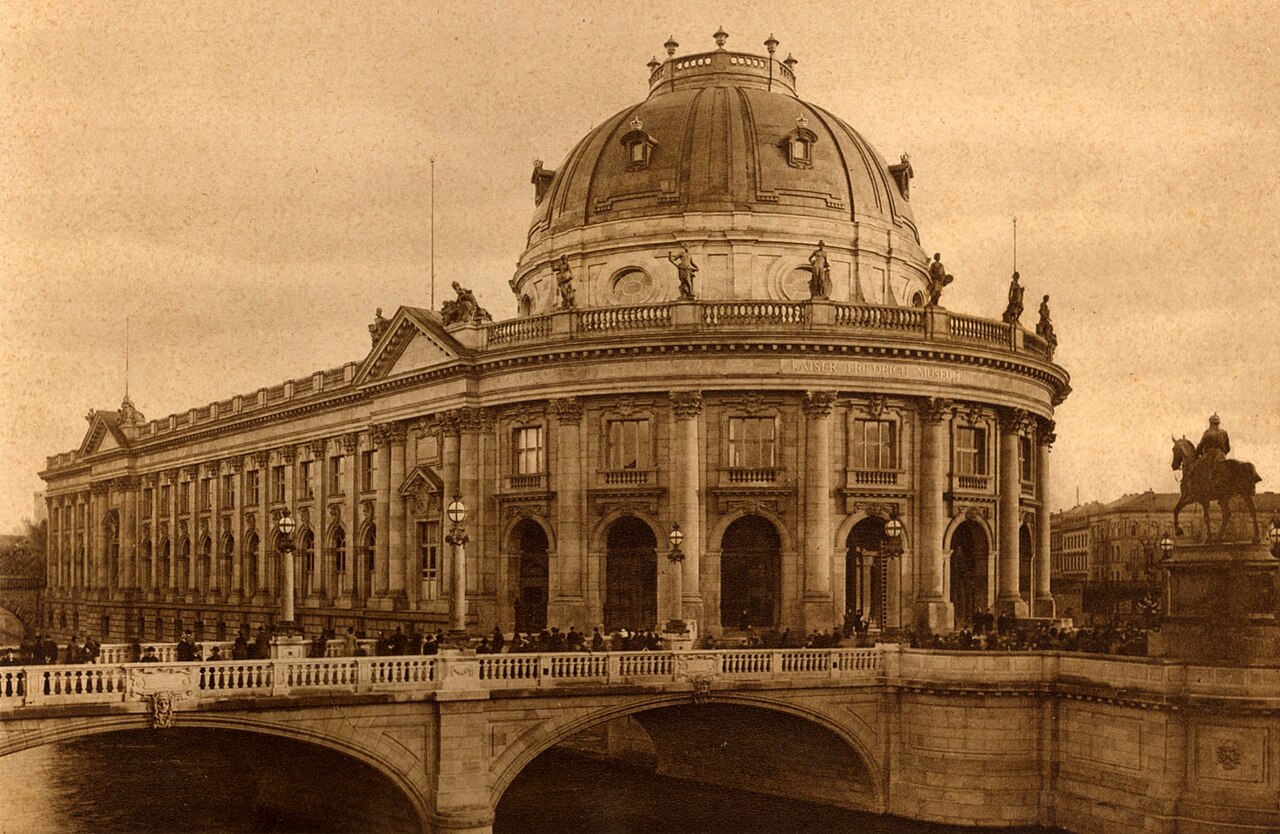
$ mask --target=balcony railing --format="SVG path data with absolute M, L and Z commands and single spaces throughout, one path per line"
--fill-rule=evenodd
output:
M 607 486 L 639 486 L 649 484 L 653 474 L 652 470 L 624 469 L 622 470 L 606 470 L 601 473 L 603 483 Z
M 969 475 L 961 474 L 955 476 L 956 487 L 961 490 L 968 491 L 975 491 L 984 492 L 990 489 L 991 481 L 991 477 L 986 475 Z
M 897 485 L 900 472 L 889 470 L 853 470 L 853 484 L 860 486 L 888 486 Z
M 754 484 L 762 485 L 775 483 L 778 479 L 780 470 L 775 467 L 760 467 L 756 468 L 734 467 L 726 470 L 726 479 L 728 483 L 745 485 Z
M 513 490 L 536 490 L 542 488 L 544 484 L 545 475 L 541 473 L 534 474 L 514 475 L 508 476 L 507 483 L 508 489 Z

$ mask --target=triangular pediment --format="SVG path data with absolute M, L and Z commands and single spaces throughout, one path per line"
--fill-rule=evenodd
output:
M 79 455 L 87 455 L 110 451 L 126 447 L 127 442 L 118 426 L 118 416 L 115 412 L 94 410 L 88 415 L 89 427 L 79 449 Z
M 356 374 L 355 383 L 359 384 L 432 370 L 453 364 L 469 352 L 444 330 L 437 317 L 428 311 L 415 308 L 401 307 L 389 322 L 383 335 L 373 347 L 369 355 Z

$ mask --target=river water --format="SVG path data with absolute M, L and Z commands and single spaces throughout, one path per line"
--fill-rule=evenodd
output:
M 302 743 L 213 730 L 120 733 L 45 746 L 0 758 L 0 834 L 49 834 L 127 832 L 372 832 L 413 830 L 410 810 L 389 782 L 349 759 Z M 494 834 L 597 832 L 608 834 L 732 833 L 747 832 L 905 834 L 972 834 L 973 829 L 919 823 L 696 784 L 654 775 L 642 768 L 596 759 L 572 751 L 554 750 L 536 759 L 507 791 L 498 810 Z

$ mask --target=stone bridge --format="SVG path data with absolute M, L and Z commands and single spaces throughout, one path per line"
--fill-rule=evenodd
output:
M 589 728 L 640 727 L 665 774 L 922 820 L 979 825 L 1055 825 L 1074 831 L 1275 831 L 1280 819 L 1280 668 L 1218 668 L 1167 661 L 1057 653 L 942 652 L 880 646 L 872 649 L 407 656 L 0 668 L 0 754 L 98 733 L 149 727 L 172 733 L 187 727 L 219 728 L 290 737 L 338 751 L 375 767 L 406 795 L 426 831 L 489 832 L 503 792 L 537 755 Z
M 39 625 L 38 616 L 40 594 L 44 585 L 43 578 L 24 575 L 0 575 L 0 612 L 7 612 L 19 623 L 22 631 L 29 631 L 37 629 Z

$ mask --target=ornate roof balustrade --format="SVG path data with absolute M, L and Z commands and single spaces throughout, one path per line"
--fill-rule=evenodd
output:
M 1043 362 L 1052 361 L 1052 352 L 1044 339 L 1016 325 L 954 313 L 940 307 L 921 308 L 847 304 L 828 301 L 681 300 L 659 304 L 560 310 L 549 314 L 444 328 L 449 335 L 478 359 L 489 353 L 587 344 L 650 336 L 657 340 L 724 335 L 734 339 L 748 335 L 781 341 L 799 336 L 844 340 L 862 338 L 912 343 L 916 347 L 973 347 Z M 245 419 L 264 418 L 281 411 L 357 394 L 363 385 L 361 368 L 371 360 L 367 359 L 241 394 L 130 428 L 129 441 L 139 445 Z M 92 450 L 81 449 L 47 456 L 48 470 L 76 467 L 92 457 Z M 112 412 L 90 412 L 108 418 L 115 417 Z M 427 311 L 415 311 L 421 317 L 432 317 Z
M 814 332 L 835 335 L 849 333 L 883 334 L 891 338 L 907 337 L 931 342 L 988 346 L 1046 361 L 1052 359 L 1044 339 L 1015 325 L 950 312 L 944 308 L 915 308 L 846 304 L 822 301 L 680 301 L 654 305 L 571 310 L 466 328 L 454 328 L 452 332 L 468 347 L 478 350 L 533 345 L 545 341 L 592 338 L 617 333 L 652 332 L 656 335 L 670 331 L 710 333 L 749 330 L 763 333 L 796 334 Z

